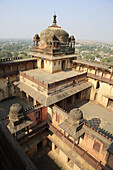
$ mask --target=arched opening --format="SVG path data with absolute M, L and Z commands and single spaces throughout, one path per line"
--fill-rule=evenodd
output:
M 44 68 L 44 60 L 41 60 L 41 68 Z
M 100 86 L 100 82 L 98 80 L 97 82 L 96 88 L 97 90 Z
M 63 60 L 62 63 L 62 70 L 65 70 L 65 60 Z

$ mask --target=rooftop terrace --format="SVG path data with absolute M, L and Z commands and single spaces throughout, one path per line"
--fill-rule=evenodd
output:
M 84 118 L 87 119 L 88 123 L 89 126 L 95 128 L 95 129 L 99 129 L 99 128 L 104 131 L 104 130 L 110 132 L 112 135 L 113 133 L 113 112 L 108 109 L 103 107 L 103 106 L 100 105 L 90 101 L 91 102 L 81 103 L 77 104 L 72 106 L 72 105 L 69 106 L 67 110 L 68 111 L 69 111 L 73 108 L 76 107 L 80 109 L 83 113 Z
M 37 69 L 33 69 L 33 70 L 24 71 L 21 73 L 24 73 L 29 76 L 32 77 L 33 77 L 38 80 L 47 84 L 49 84 L 60 81 L 66 79 L 79 75 L 81 75 L 84 73 L 78 73 L 80 72 L 70 70 L 66 71 L 62 71 L 57 73 L 52 74 L 44 71 L 44 70 Z

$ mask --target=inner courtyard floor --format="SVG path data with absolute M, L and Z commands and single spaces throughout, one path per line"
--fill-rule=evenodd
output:
M 36 151 L 34 155 L 30 157 L 30 158 L 34 164 L 37 168 L 37 169 L 42 170 L 59 170 L 62 168 L 59 168 L 55 162 L 53 162 L 55 161 L 51 159 L 48 155 L 48 154 L 51 150 L 49 146 L 47 145 L 46 147 L 42 148 L 43 147 L 39 148 L 38 149 L 37 153 Z

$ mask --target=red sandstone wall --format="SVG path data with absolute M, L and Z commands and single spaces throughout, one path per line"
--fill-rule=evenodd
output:
M 24 71 L 25 69 L 25 63 L 20 63 L 18 67 L 18 70 L 20 70 Z
M 47 119 L 47 107 L 43 107 L 42 110 L 42 121 Z
M 108 160 L 107 164 L 112 168 L 113 168 L 113 155 L 110 154 Z
M 104 149 L 104 144 L 97 139 L 95 138 L 97 137 L 88 136 L 87 134 L 83 137 L 85 138 L 80 140 L 80 144 L 83 148 L 84 146 L 84 149 L 88 151 L 93 155 L 103 162 L 106 163 L 106 156 L 107 152 L 105 148 Z M 100 147 L 99 152 L 94 149 L 94 142 L 97 141 L 99 143 Z
M 33 62 L 29 62 L 28 64 L 27 62 L 27 70 L 32 69 L 33 69 Z

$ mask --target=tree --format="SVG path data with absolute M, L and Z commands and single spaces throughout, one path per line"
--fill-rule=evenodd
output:
M 101 55 L 99 54 L 96 55 L 97 58 L 101 58 Z
M 14 52 L 13 56 L 16 57 L 18 57 L 18 53 L 16 52 Z
M 22 55 L 27 56 L 27 53 L 26 52 L 22 52 L 19 54 L 24 54 Z

